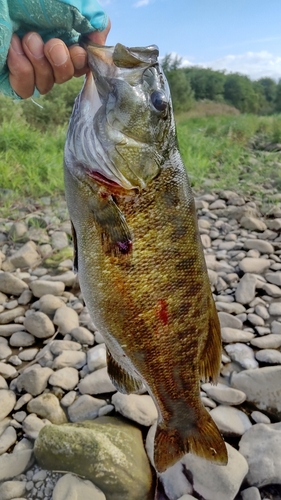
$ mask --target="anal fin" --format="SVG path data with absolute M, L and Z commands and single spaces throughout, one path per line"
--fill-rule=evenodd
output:
M 115 386 L 118 391 L 122 393 L 127 394 L 133 393 L 135 394 L 142 393 L 144 389 L 144 385 L 141 379 L 133 376 L 121 367 L 119 363 L 115 361 L 111 354 L 107 348 L 107 362 L 108 374 L 112 382 Z
M 221 352 L 222 348 L 220 324 L 215 304 L 211 293 L 210 291 L 209 298 L 209 302 L 208 306 L 209 314 L 209 327 L 207 340 L 200 358 L 199 369 L 200 379 L 204 381 L 209 381 L 216 383 L 219 375 L 221 364 Z

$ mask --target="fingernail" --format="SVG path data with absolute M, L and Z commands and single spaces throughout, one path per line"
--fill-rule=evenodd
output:
M 50 48 L 48 52 L 49 57 L 54 65 L 59 66 L 63 64 L 67 61 L 69 57 L 69 53 L 65 46 L 61 43 L 57 43 Z
M 40 58 L 44 56 L 43 45 L 42 38 L 35 33 L 31 33 L 28 37 L 25 42 L 26 45 L 30 51 L 32 55 L 36 58 Z
M 74 66 L 76 70 L 80 70 L 86 67 L 87 59 L 86 53 L 83 55 L 78 55 L 74 57 L 72 57 L 72 61 Z
M 20 55 L 24 55 L 24 52 L 22 48 L 21 42 L 19 38 L 15 36 L 12 36 L 11 43 L 11 45 L 13 49 L 16 53 Z

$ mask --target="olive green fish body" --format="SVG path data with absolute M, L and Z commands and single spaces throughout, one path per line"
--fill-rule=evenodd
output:
M 126 392 L 141 392 L 144 386 L 153 398 L 158 410 L 158 425 L 155 437 L 154 463 L 158 472 L 162 472 L 188 451 L 218 463 L 226 463 L 227 457 L 224 443 L 217 428 L 200 401 L 200 379 L 216 379 L 219 372 L 221 347 L 219 324 L 211 292 L 198 230 L 193 197 L 186 173 L 177 147 L 173 122 L 169 121 L 162 127 L 164 147 L 157 146 L 157 139 L 161 143 L 161 134 L 156 130 L 156 139 L 147 145 L 143 142 L 139 150 L 130 143 L 128 157 L 150 166 L 142 177 L 136 169 L 131 174 L 124 166 L 122 174 L 126 178 L 123 182 L 113 174 L 91 173 L 81 173 L 80 163 L 75 156 L 75 148 L 72 144 L 66 154 L 65 180 L 67 200 L 76 241 L 76 259 L 81 287 L 86 304 L 96 324 L 103 335 L 109 351 L 108 372 L 119 391 Z M 109 140 L 105 154 L 112 148 Z M 116 153 L 116 146 L 112 150 L 111 159 Z M 126 159 L 126 144 L 122 156 Z M 157 66 L 157 73 L 164 78 Z

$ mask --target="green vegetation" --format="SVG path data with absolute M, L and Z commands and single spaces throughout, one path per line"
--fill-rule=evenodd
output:
M 214 74 L 208 85 L 205 78 L 205 87 L 217 100 L 194 100 L 194 90 L 190 91 L 193 77 L 190 76 L 189 84 L 185 88 L 188 92 L 187 105 L 188 113 L 180 105 L 176 114 L 180 149 L 193 186 L 196 191 L 226 188 L 249 195 L 259 196 L 262 201 L 274 200 L 274 196 L 281 188 L 280 148 L 281 138 L 281 114 L 259 116 L 247 113 L 242 114 L 235 108 L 225 103 L 222 97 L 222 73 Z M 9 211 L 12 203 L 28 197 L 38 202 L 41 196 L 50 196 L 54 198 L 63 194 L 63 151 L 67 127 L 73 103 L 81 85 L 81 80 L 73 80 L 64 85 L 57 86 L 46 96 L 38 100 L 40 107 L 30 100 L 16 103 L 0 95 L 0 205 Z M 279 97 L 281 110 L 281 84 L 274 87 L 270 79 L 264 79 L 262 84 L 268 103 L 276 102 Z M 174 90 L 178 85 L 178 95 L 182 95 L 179 89 L 184 87 L 182 80 L 175 77 L 178 70 L 175 66 L 167 72 L 173 72 Z

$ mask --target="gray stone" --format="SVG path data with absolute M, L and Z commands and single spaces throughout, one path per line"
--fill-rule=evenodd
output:
M 241 226 L 249 230 L 251 230 L 261 232 L 265 231 L 267 228 L 266 224 L 261 220 L 255 217 L 249 216 L 243 216 L 240 221 Z
M 253 325 L 256 326 L 264 326 L 264 322 L 263 318 L 262 318 L 256 314 L 252 313 L 249 313 L 247 316 L 248 321 Z
M 49 384 L 55 386 L 60 387 L 65 390 L 71 390 L 75 388 L 78 383 L 79 379 L 78 370 L 72 367 L 65 367 L 58 370 L 51 375 L 49 379 Z
M 62 424 L 68 421 L 65 414 L 59 403 L 59 401 L 55 395 L 51 393 L 46 393 L 38 396 L 30 401 L 27 405 L 27 409 L 30 413 L 34 413 L 39 417 L 48 419 L 51 423 L 56 424 Z
M 9 346 L 1 342 L 0 345 L 0 359 L 3 360 L 9 357 L 12 353 L 12 351 Z
M 257 280 L 255 276 L 251 274 L 247 273 L 242 277 L 236 289 L 235 295 L 236 301 L 242 304 L 248 304 L 254 299 Z
M 86 376 L 78 385 L 78 388 L 81 394 L 99 394 L 107 392 L 111 392 L 116 391 L 115 387 L 112 383 L 109 377 L 107 372 L 107 368 L 102 368 L 95 371 Z
M 267 220 L 267 225 L 268 229 L 278 231 L 280 231 L 281 227 L 281 218 L 277 218 L 272 220 Z
M 18 410 L 24 406 L 26 404 L 32 399 L 32 396 L 30 394 L 26 393 L 20 397 L 17 401 L 16 406 L 15 404 L 14 410 Z
M 35 455 L 38 462 L 42 467 L 51 470 L 64 470 L 80 475 L 90 480 L 106 494 L 107 500 L 147 500 L 152 493 L 152 476 L 149 462 L 143 447 L 141 431 L 125 422 L 113 417 L 103 417 L 96 420 L 70 424 L 46 426 L 41 432 L 35 443 Z
M 281 386 L 280 382 L 281 376 L 281 366 L 269 367 L 264 367 L 257 370 L 251 369 L 243 371 L 239 373 L 233 373 L 231 380 L 231 386 L 242 391 L 246 394 L 248 402 L 255 404 L 258 409 L 268 411 L 280 417 L 281 419 Z
M 252 349 L 247 345 L 240 343 L 236 343 L 234 344 L 230 344 L 225 346 L 225 350 L 230 357 L 232 361 L 236 361 L 238 363 L 247 370 L 252 369 L 258 368 L 258 363 L 255 358 L 253 349 Z
M 107 366 L 107 358 L 105 344 L 99 344 L 88 350 L 87 355 L 87 364 L 90 372 Z
M 279 334 L 271 334 L 258 338 L 258 337 L 251 340 L 251 344 L 261 349 L 276 349 L 280 347 L 281 345 L 281 335 Z
M 270 315 L 269 317 L 268 309 L 264 306 L 265 305 L 259 304 L 255 306 L 255 311 L 259 316 L 265 320 L 269 319 Z
M 37 248 L 36 244 L 32 241 L 29 241 L 13 254 L 10 258 L 11 263 L 12 263 L 15 268 L 29 268 L 34 266 L 38 264 L 40 259 L 40 255 L 38 253 L 36 249 Z
M 243 403 L 246 399 L 246 394 L 243 392 L 221 384 L 217 384 L 217 386 L 213 386 L 210 384 L 204 384 L 203 386 L 206 393 L 210 397 L 219 403 L 223 405 L 239 405 Z
M 66 306 L 62 306 L 56 310 L 53 320 L 54 324 L 58 326 L 60 333 L 65 334 L 70 333 L 73 329 L 78 327 L 79 325 L 79 318 L 77 312 L 72 309 L 71 308 Z
M 51 425 L 51 423 L 49 420 L 45 419 L 38 418 L 37 415 L 33 414 L 29 414 L 25 419 L 23 422 L 22 427 L 23 431 L 27 437 L 34 440 L 38 437 L 39 433 L 43 427 L 47 425 Z
M 57 296 L 62 294 L 65 288 L 65 286 L 63 282 L 59 281 L 55 282 L 44 280 L 37 280 L 30 283 L 30 287 L 34 296 L 40 298 L 44 295 L 49 294 Z
M 21 305 L 26 305 L 31 301 L 32 297 L 32 292 L 28 289 L 27 289 L 23 291 L 18 299 L 18 304 Z
M 73 338 L 77 341 L 82 344 L 85 344 L 90 346 L 94 344 L 94 337 L 93 333 L 88 330 L 87 328 L 80 326 L 75 328 L 70 332 L 70 333 Z
M 26 489 L 25 487 L 27 482 L 23 481 L 13 480 L 15 481 L 7 481 L 3 482 L 0 486 L 0 496 L 1 500 L 11 500 L 16 498 L 17 497 L 22 497 L 25 495 Z
M 0 439 L 0 455 L 1 455 L 6 452 L 15 443 L 17 439 L 17 434 L 15 429 L 11 426 L 10 426 L 5 429 L 5 431 L 1 434 Z
M 35 337 L 32 335 L 24 331 L 18 331 L 20 332 L 16 332 L 11 336 L 10 341 L 10 345 L 14 347 L 27 347 L 33 345 L 35 342 Z
M 240 436 L 244 434 L 252 425 L 247 415 L 242 411 L 237 409 L 230 406 L 220 405 L 209 412 L 221 432 L 227 436 Z
M 54 326 L 52 322 L 48 316 L 42 312 L 38 311 L 28 315 L 24 321 L 24 325 L 27 331 L 33 335 L 38 338 L 49 338 L 54 334 L 55 330 Z
M 249 239 L 244 242 L 244 246 L 247 250 L 251 249 L 255 249 L 259 251 L 260 253 L 269 254 L 274 253 L 274 248 L 272 244 L 267 241 L 265 241 L 258 239 Z
M 4 325 L 0 325 L 0 337 L 8 337 L 12 335 L 12 334 L 21 330 L 24 330 L 24 326 L 20 324 L 8 324 Z
M 75 391 L 69 391 L 61 400 L 61 405 L 67 408 L 73 404 L 75 400 L 77 395 Z
M 122 414 L 124 416 L 141 424 L 141 425 L 148 426 L 152 425 L 156 421 L 158 417 L 158 413 L 155 405 L 150 395 L 145 395 L 131 394 L 129 395 L 118 392 L 112 396 L 112 403 L 115 407 L 115 410 Z
M 221 311 L 218 314 L 220 322 L 221 328 L 226 327 L 242 330 L 243 323 L 242 322 L 240 319 L 226 312 Z
M 222 328 L 221 329 L 222 341 L 227 343 L 236 342 L 248 342 L 252 339 L 254 338 L 254 334 L 245 330 L 239 330 L 234 328 L 224 327 Z
M 262 423 L 267 424 L 271 423 L 271 422 L 268 416 L 263 413 L 259 411 L 253 411 L 251 414 L 251 418 L 257 423 Z
M 80 343 L 68 340 L 53 340 L 50 345 L 50 349 L 53 354 L 56 355 L 62 354 L 65 351 L 77 351 L 81 350 L 81 346 Z
M 262 258 L 256 258 L 246 257 L 240 261 L 239 264 L 240 269 L 245 273 L 252 273 L 261 274 L 267 270 L 270 266 L 272 261 L 268 259 Z
M 279 422 L 274 424 L 256 424 L 243 435 L 239 443 L 239 451 L 247 460 L 249 467 L 249 471 L 246 478 L 249 484 L 250 485 L 260 487 L 270 484 L 281 484 L 281 423 Z
M 58 308 L 64 306 L 65 304 L 63 298 L 55 295 L 49 294 L 47 294 L 40 297 L 39 303 L 39 307 L 40 311 L 48 315 L 53 315 Z
M 281 316 L 281 302 L 272 302 L 269 306 L 269 314 L 273 316 Z
M 4 454 L 0 456 L 0 482 L 5 480 L 16 477 L 24 472 L 28 468 L 32 465 L 33 455 L 33 451 L 30 449 L 25 449 L 17 451 L 14 449 L 13 453 L 8 454 Z
M 16 397 L 13 391 L 5 389 L 0 389 L 0 402 L 1 400 L 0 409 L 0 421 L 10 414 L 14 407 L 16 403 Z
M 274 320 L 271 324 L 271 332 L 274 334 L 281 334 L 281 322 L 275 321 Z
M 0 374 L 0 389 L 8 389 L 8 385 L 5 379 Z M 0 419 L 1 421 L 1 417 Z
M 242 500 L 261 500 L 259 489 L 253 486 L 254 487 L 250 487 L 242 491 L 241 494 Z
M 4 379 L 7 379 L 16 377 L 18 373 L 17 374 L 17 370 L 14 367 L 9 364 L 4 362 L 0 362 L 0 375 L 4 377 Z
M 24 315 L 25 313 L 25 309 L 23 306 L 19 306 L 11 310 L 7 310 L 1 313 L 0 314 L 0 325 L 2 325 L 7 324 L 12 322 L 17 318 Z M 0 275 L 1 277 L 1 272 Z
M 99 410 L 106 405 L 106 401 L 99 399 L 93 397 L 89 395 L 82 395 L 77 398 L 68 408 L 68 417 L 71 422 L 81 422 L 85 420 L 91 420 L 95 418 L 99 415 Z
M 69 350 L 65 350 L 58 356 L 57 356 L 53 362 L 52 367 L 55 370 L 62 369 L 60 368 L 70 367 L 78 369 L 82 368 L 86 363 L 86 355 L 84 352 L 80 351 Z
M 69 243 L 68 242 L 68 238 L 66 233 L 62 231 L 55 231 L 52 235 L 51 237 L 52 243 L 53 248 L 57 249 L 61 249 L 67 247 Z
M 91 482 L 86 480 L 83 480 L 71 474 L 66 474 L 59 479 L 53 491 L 52 500 L 75 500 L 79 499 L 88 500 L 106 500 L 104 493 Z
M 235 302 L 228 303 L 219 301 L 217 301 L 216 304 L 217 311 L 221 311 L 229 313 L 240 314 L 245 312 L 245 308 L 242 304 Z
M 275 349 L 262 349 L 256 353 L 256 359 L 260 362 L 277 365 L 277 364 L 281 364 L 281 352 Z
M 24 351 L 19 352 L 19 354 L 18 356 L 20 360 L 25 361 L 29 361 L 33 360 L 36 356 L 38 354 L 39 350 L 38 348 L 33 348 L 29 349 L 25 349 Z
M 266 283 L 262 285 L 262 288 L 265 292 L 268 295 L 275 298 L 280 298 L 281 296 L 281 288 L 273 284 L 267 283 Z
M 62 281 L 65 285 L 67 287 L 72 287 L 76 281 L 76 274 L 71 270 L 69 270 L 65 272 L 55 276 L 51 276 L 49 279 L 51 280 L 49 281 Z
M 47 367 L 42 367 L 39 365 L 33 365 L 33 366 L 26 368 L 24 372 L 18 377 L 16 382 L 17 384 L 17 389 L 20 391 L 24 390 L 29 393 L 33 396 L 37 396 L 43 392 L 46 389 L 49 377 L 53 372 L 53 370 Z
M 0 273 L 0 292 L 3 292 L 8 294 L 13 295 L 19 296 L 24 290 L 28 288 L 28 285 L 23 281 L 12 274 L 8 272 L 2 272 L 4 273 Z

